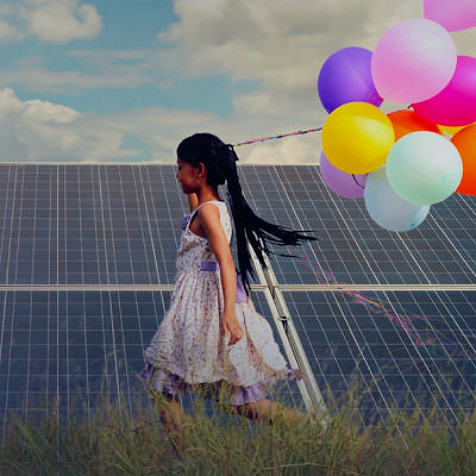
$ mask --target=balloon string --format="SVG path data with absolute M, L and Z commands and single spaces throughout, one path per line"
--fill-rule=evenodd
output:
M 365 186 L 358 182 L 357 178 L 355 174 L 352 174 L 353 179 L 357 186 L 363 189 L 365 189 Z M 364 176 L 368 176 L 368 174 L 364 174 Z
M 472 358 L 476 357 L 475 351 L 469 351 L 454 341 L 448 341 L 447 337 L 440 331 L 433 329 L 421 332 L 417 331 L 413 325 L 415 321 L 424 322 L 429 323 L 427 317 L 415 315 L 407 317 L 400 316 L 389 311 L 378 301 L 369 298 L 356 291 L 349 290 L 345 289 L 338 283 L 336 278 L 329 272 L 325 270 L 315 262 L 311 261 L 306 255 L 293 255 L 289 253 L 286 255 L 281 253 L 281 256 L 293 257 L 307 261 L 311 268 L 304 263 L 300 264 L 315 277 L 318 283 L 331 291 L 338 291 L 352 298 L 358 303 L 364 306 L 370 312 L 375 315 L 382 315 L 402 329 L 416 346 L 436 351 L 444 349 L 450 356 L 454 357 L 459 355 Z M 323 276 L 324 280 L 320 278 L 319 273 Z
M 291 136 L 295 136 L 302 135 L 314 132 L 322 131 L 323 126 L 318 126 L 320 127 L 305 130 L 301 130 L 267 137 L 263 137 L 250 139 L 243 142 L 233 144 L 233 146 L 237 147 L 245 145 L 279 139 Z

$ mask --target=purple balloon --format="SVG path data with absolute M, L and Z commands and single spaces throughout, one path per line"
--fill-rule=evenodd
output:
M 327 112 L 330 113 L 343 104 L 355 101 L 366 102 L 379 107 L 383 101 L 376 89 L 371 74 L 371 64 L 372 52 L 362 47 L 348 47 L 337 51 L 330 56 L 324 63 L 320 70 L 317 87 L 321 103 Z
M 320 159 L 320 169 L 323 180 L 330 189 L 339 195 L 345 198 L 357 199 L 364 197 L 364 189 L 368 174 L 348 174 L 338 169 L 331 164 L 323 152 L 321 152 Z

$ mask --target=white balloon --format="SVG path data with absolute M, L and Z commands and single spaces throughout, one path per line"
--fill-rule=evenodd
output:
M 421 224 L 427 216 L 430 209 L 429 205 L 420 205 L 406 201 L 396 194 L 390 185 L 387 178 L 385 166 L 369 174 L 364 193 L 364 199 L 367 210 L 371 218 L 380 226 L 390 231 L 404 232 L 415 228 Z

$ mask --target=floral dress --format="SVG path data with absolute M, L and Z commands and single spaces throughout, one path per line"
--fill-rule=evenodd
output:
M 224 298 L 219 265 L 209 246 L 208 240 L 193 233 L 189 227 L 193 217 L 200 207 L 206 204 L 212 204 L 218 207 L 220 214 L 220 221 L 229 243 L 232 237 L 231 218 L 225 202 L 212 200 L 201 204 L 183 218 L 181 242 L 177 255 L 177 268 L 174 287 L 170 305 L 150 345 L 145 352 L 145 367 L 142 374 L 146 388 L 153 399 L 161 392 L 174 395 L 183 394 L 191 389 L 203 389 L 213 392 L 211 396 L 216 399 L 220 388 L 225 383 L 228 403 L 239 405 L 257 401 L 264 397 L 270 386 L 285 378 L 300 380 L 302 376 L 299 370 L 289 368 L 274 339 L 271 327 L 265 318 L 256 311 L 251 298 L 246 296 L 241 279 L 237 275 L 236 315 L 244 336 L 232 346 L 228 345 L 230 334 L 224 336 L 220 330 L 220 317 L 224 310 Z

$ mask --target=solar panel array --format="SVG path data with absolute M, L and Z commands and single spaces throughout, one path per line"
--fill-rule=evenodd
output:
M 328 405 L 332 407 L 347 403 L 350 394 L 356 401 L 360 399 L 359 409 L 362 421 L 382 423 L 390 409 L 396 408 L 410 412 L 418 407 L 426 413 L 434 409 L 439 409 L 440 416 L 450 421 L 474 410 L 474 391 L 476 387 L 476 338 L 474 318 L 476 307 L 476 291 L 395 291 L 359 292 L 360 302 L 349 293 L 325 292 L 284 292 L 284 296 L 295 319 L 295 324 L 320 389 L 330 388 Z M 362 305 L 363 298 L 380 305 Z
M 0 416 L 5 427 L 9 413 L 18 409 L 26 419 L 45 412 L 42 401 L 59 401 L 61 415 L 67 416 L 78 411 L 79 400 L 87 415 L 104 394 L 123 395 L 130 410 L 145 395 L 138 375 L 142 369 L 143 353 L 167 308 L 175 272 L 175 258 L 181 232 L 181 218 L 188 209 L 186 198 L 176 185 L 174 165 L 74 165 L 6 164 L 0 166 Z M 314 267 L 303 260 L 271 256 L 271 263 L 319 387 L 331 389 L 325 403 L 333 404 L 354 384 L 360 389 L 369 387 L 362 405 L 362 418 L 380 414 L 393 405 L 428 407 L 439 393 L 438 405 L 451 415 L 474 404 L 476 340 L 474 314 L 476 303 L 475 270 L 476 242 L 473 197 L 455 196 L 433 207 L 427 220 L 417 229 L 405 234 L 390 233 L 376 226 L 367 216 L 362 200 L 343 200 L 328 190 L 315 166 L 244 166 L 239 166 L 245 196 L 258 215 L 287 227 L 316 230 L 317 241 L 295 248 L 273 247 L 275 252 L 305 253 Z M 271 312 L 261 291 L 255 290 L 252 298 L 259 312 L 271 321 Z M 287 392 L 296 402 L 297 388 L 291 384 Z
M 139 375 L 144 365 L 143 352 L 154 334 L 161 319 L 168 307 L 171 293 L 167 291 L 2 291 L 0 295 L 2 314 L 0 368 L 0 433 L 5 432 L 12 415 L 20 416 L 22 420 L 35 422 L 49 416 L 54 408 L 63 424 L 71 420 L 76 416 L 90 418 L 103 401 L 118 402 L 133 415 L 139 406 L 146 410 L 149 402 Z M 272 319 L 261 292 L 254 295 L 255 308 L 267 318 Z M 293 381 L 283 396 L 296 404 L 300 399 L 297 386 Z M 189 412 L 191 403 L 190 398 L 184 402 Z

